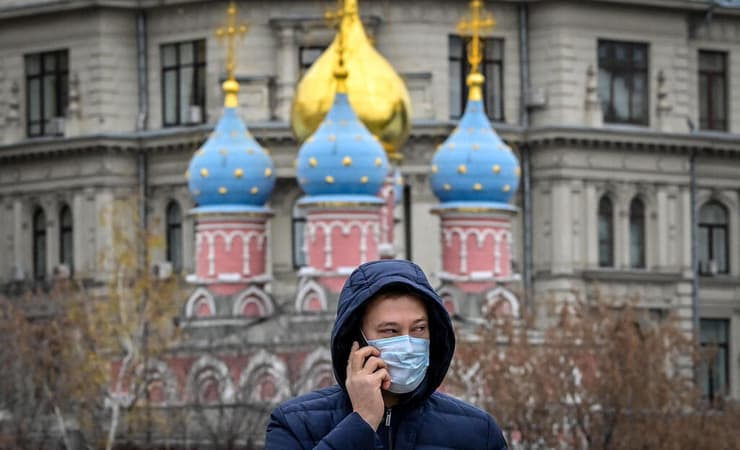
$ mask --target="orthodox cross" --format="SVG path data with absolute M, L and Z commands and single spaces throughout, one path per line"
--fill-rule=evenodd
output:
M 247 25 L 244 23 L 240 25 L 236 26 L 236 18 L 237 10 L 235 2 L 231 1 L 229 4 L 227 11 L 227 21 L 226 25 L 221 27 L 216 30 L 216 37 L 220 39 L 226 38 L 227 44 L 227 50 L 226 61 L 228 80 L 235 80 L 235 38 L 238 34 L 241 38 L 247 33 Z
M 461 35 L 472 36 L 468 46 L 468 61 L 471 66 L 471 73 L 478 73 L 480 64 L 482 60 L 482 52 L 481 31 L 492 30 L 496 24 L 495 20 L 491 14 L 483 11 L 483 0 L 473 0 L 470 2 L 471 8 L 471 17 L 462 19 L 458 24 L 457 28 Z

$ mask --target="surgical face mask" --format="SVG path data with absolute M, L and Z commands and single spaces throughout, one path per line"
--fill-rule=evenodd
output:
M 388 390 L 393 393 L 401 394 L 411 392 L 419 386 L 424 379 L 429 363 L 429 353 L 430 343 L 429 339 L 417 338 L 404 335 L 394 337 L 370 340 L 365 338 L 369 345 L 375 347 L 381 352 L 380 357 L 386 362 L 391 379 L 391 384 Z

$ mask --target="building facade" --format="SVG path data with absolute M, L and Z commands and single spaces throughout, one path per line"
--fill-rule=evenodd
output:
M 513 277 L 508 294 L 514 309 L 530 307 L 545 311 L 547 304 L 597 296 L 635 298 L 653 318 L 676 312 L 687 330 L 699 325 L 702 343 L 719 345 L 721 358 L 701 371 L 705 393 L 740 397 L 740 94 L 732 75 L 740 69 L 740 12 L 727 3 L 692 0 L 602 1 L 553 1 L 489 3 L 498 24 L 485 39 L 483 96 L 492 125 L 522 163 L 521 184 L 513 203 L 520 208 L 511 225 Z M 197 253 L 195 207 L 184 175 L 192 155 L 207 139 L 222 112 L 226 51 L 212 31 L 224 22 L 224 5 L 206 1 L 33 2 L 6 0 L 0 2 L 0 279 L 6 297 L 61 276 L 103 282 L 110 267 L 109 247 L 119 215 L 111 207 L 117 199 L 133 199 L 140 213 L 130 227 L 146 226 L 162 237 L 163 245 L 149 249 L 159 273 L 195 274 Z M 292 368 L 277 357 L 292 344 L 275 342 L 269 327 L 254 325 L 233 341 L 268 345 L 254 360 L 244 359 L 244 382 L 267 366 L 276 380 L 290 372 L 297 391 L 309 390 L 331 380 L 326 339 L 332 303 L 319 297 L 306 303 L 326 314 L 302 315 L 298 299 L 312 289 L 298 277 L 305 260 L 304 230 L 310 220 L 296 203 L 302 196 L 294 163 L 300 146 L 290 129 L 291 109 L 299 80 L 335 36 L 324 18 L 324 5 L 313 1 L 279 0 L 269 2 L 239 1 L 240 17 L 248 22 L 249 32 L 239 46 L 235 75 L 242 118 L 274 162 L 275 189 L 268 205 L 274 214 L 264 231 L 266 240 L 265 273 L 271 280 L 259 294 L 264 301 L 250 308 L 248 295 L 225 308 L 197 290 L 181 304 L 195 337 L 209 334 L 198 318 L 199 307 L 226 320 L 243 313 L 258 317 L 285 312 L 278 320 L 311 350 Z M 467 1 L 422 0 L 410 2 L 362 2 L 362 22 L 374 45 L 406 83 L 412 111 L 410 135 L 402 148 L 403 201 L 395 205 L 395 253 L 415 260 L 440 284 L 445 274 L 440 220 L 430 213 L 439 204 L 430 187 L 432 157 L 457 124 L 468 96 L 466 49 L 455 25 L 468 8 Z M 219 380 L 229 372 L 224 362 L 194 361 L 175 377 L 183 390 L 199 366 L 212 367 Z M 458 314 L 476 314 L 458 305 Z

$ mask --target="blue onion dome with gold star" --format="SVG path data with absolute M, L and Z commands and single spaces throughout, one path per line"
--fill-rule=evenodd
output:
M 479 93 L 484 77 L 480 74 L 471 74 L 468 81 L 471 88 L 469 98 L 463 115 L 454 131 L 443 144 L 439 146 L 432 160 L 431 173 L 431 186 L 435 195 L 442 203 L 441 208 L 475 207 L 510 210 L 516 210 L 509 202 L 519 186 L 520 164 L 510 148 L 493 129 L 485 113 L 485 106 Z
M 348 75 L 340 59 L 339 66 L 334 73 L 338 83 L 337 91 L 331 108 L 315 133 L 308 138 L 301 147 L 297 159 L 297 173 L 299 185 L 307 196 L 300 200 L 300 204 L 321 203 L 383 203 L 377 196 L 389 171 L 389 164 L 384 148 L 357 117 L 349 102 L 345 81 Z
M 195 213 L 212 212 L 269 212 L 265 205 L 275 186 L 274 163 L 268 153 L 253 137 L 240 116 L 236 94 L 240 87 L 235 80 L 229 79 L 222 84 L 226 95 L 224 112 L 207 140 L 191 159 L 186 175 L 190 191 L 197 205 Z

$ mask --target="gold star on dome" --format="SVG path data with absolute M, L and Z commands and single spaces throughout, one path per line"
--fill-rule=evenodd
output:
M 309 163 L 310 167 L 316 167 L 318 163 L 316 158 L 315 157 L 311 157 L 309 160 Z
M 204 178 L 208 177 L 208 172 L 207 168 L 202 168 L 200 171 L 201 176 Z
M 436 165 L 432 165 L 431 169 L 432 173 L 438 173 L 438 166 L 435 164 Z
M 265 168 L 264 172 L 264 176 L 267 178 L 271 177 L 272 173 L 272 169 L 268 167 L 269 168 Z
M 497 164 L 493 166 L 492 170 L 495 174 L 499 174 L 501 170 L 500 166 Z
M 505 192 L 509 192 L 511 190 L 511 186 L 508 184 L 507 184 L 503 186 L 503 191 Z
M 241 178 L 243 175 L 243 169 L 239 168 L 238 168 L 234 170 L 234 176 L 237 178 Z
M 254 149 L 253 148 L 249 148 L 246 150 L 247 154 L 252 155 L 254 153 Z
M 515 170 L 515 173 L 517 177 L 520 177 L 521 175 L 521 167 L 519 166 L 517 166 Z
M 474 143 L 473 145 L 472 143 L 472 148 L 475 152 L 476 151 L 480 149 L 480 145 L 478 143 Z
M 251 188 L 250 193 L 253 195 L 257 194 L 259 192 L 259 188 L 256 186 L 255 186 Z
M 368 183 L 369 180 L 367 176 L 362 176 L 360 180 L 362 184 L 364 184 Z
M 220 186 L 218 190 L 219 194 L 224 195 L 228 193 L 228 189 L 227 188 L 222 186 L 221 188 Z
M 382 165 L 382 159 L 378 157 L 379 158 L 376 158 L 375 162 L 375 166 L 377 167 L 381 167 Z
M 328 140 L 331 142 L 335 142 L 336 140 L 336 136 L 334 134 L 330 134 L 328 137 Z
M 185 179 L 188 180 L 189 180 L 190 176 L 190 174 L 189 170 L 186 170 L 184 174 Z
M 443 189 L 446 191 L 450 191 L 451 189 L 451 185 L 446 183 L 443 185 Z
M 352 162 L 352 158 L 349 156 L 345 156 L 342 162 L 345 167 L 351 166 Z
M 467 169 L 466 165 L 462 164 L 458 166 L 458 172 L 461 174 L 466 174 L 467 170 Z
M 483 188 L 481 183 L 475 183 L 473 187 L 475 191 L 479 191 Z
M 326 183 L 330 184 L 334 183 L 334 177 L 330 175 L 327 175 L 325 178 Z

